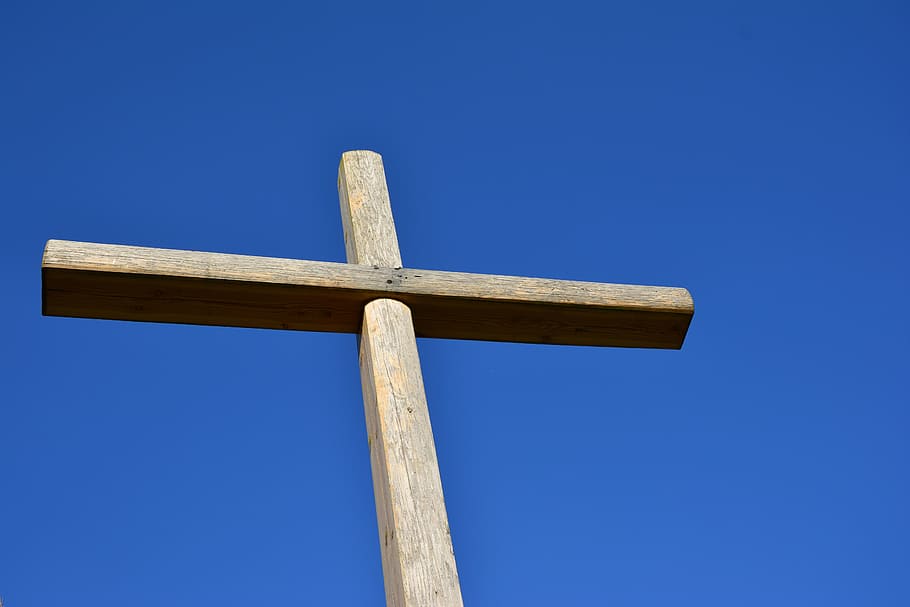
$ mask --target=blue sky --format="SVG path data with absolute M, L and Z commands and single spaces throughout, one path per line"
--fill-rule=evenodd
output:
M 354 336 L 46 318 L 40 315 L 40 256 L 48 238 L 336 261 L 345 257 L 334 177 L 342 151 L 366 148 L 383 153 L 404 262 L 409 267 L 688 287 L 697 311 L 682 351 L 651 351 L 422 340 L 419 345 L 463 593 L 468 605 L 774 606 L 910 605 L 910 416 L 907 384 L 910 155 L 910 13 L 902 2 L 695 2 L 423 4 L 160 2 L 13 2 L 0 6 L 0 182 L 5 218 L 0 224 L 4 264 L 0 468 L 0 595 L 10 607 L 56 605 L 382 605 L 383 589 Z

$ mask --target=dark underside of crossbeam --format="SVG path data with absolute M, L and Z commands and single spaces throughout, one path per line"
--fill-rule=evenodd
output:
M 349 333 L 360 332 L 364 304 L 379 298 L 397 299 L 410 306 L 417 336 L 425 337 L 574 345 L 656 348 L 681 348 L 693 313 L 692 299 L 684 289 L 619 285 L 362 266 L 324 262 L 315 262 L 56 241 L 49 241 L 42 266 L 43 314 L 52 316 Z

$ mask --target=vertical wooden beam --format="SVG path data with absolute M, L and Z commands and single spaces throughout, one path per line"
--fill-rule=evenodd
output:
M 461 606 L 462 601 L 411 315 L 408 306 L 395 300 L 377 299 L 365 305 L 359 353 L 387 605 L 396 607 Z M 401 267 L 401 261 L 381 156 L 369 151 L 344 152 L 339 169 L 338 185 L 348 263 Z
M 382 160 L 379 154 L 369 151 L 351 151 L 343 153 L 339 167 L 338 187 L 347 259 L 348 263 L 373 265 L 390 268 L 400 268 L 402 264 Z

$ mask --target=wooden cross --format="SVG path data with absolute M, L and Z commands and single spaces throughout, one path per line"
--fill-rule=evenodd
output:
M 337 178 L 347 257 L 346 264 L 49 240 L 42 260 L 42 302 L 44 315 L 299 330 L 359 333 L 359 356 L 387 605 L 413 607 L 462 605 L 461 596 L 416 344 L 416 336 L 555 344 L 660 348 L 681 348 L 693 313 L 693 301 L 685 289 L 610 284 L 406 269 L 402 266 L 381 156 L 368 150 L 343 153 Z

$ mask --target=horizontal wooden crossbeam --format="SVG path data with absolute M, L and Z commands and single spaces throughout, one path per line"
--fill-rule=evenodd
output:
M 364 304 L 379 298 L 397 299 L 410 307 L 417 336 L 426 337 L 576 345 L 680 349 L 693 314 L 693 299 L 684 288 L 638 286 L 422 270 L 386 268 L 347 264 L 52 240 L 47 243 L 42 264 L 43 314 L 55 316 L 352 333 L 360 332 Z

